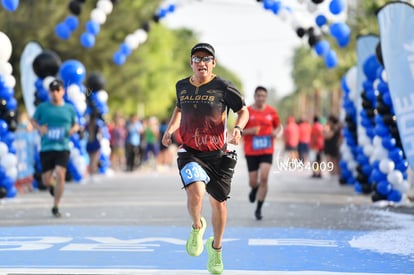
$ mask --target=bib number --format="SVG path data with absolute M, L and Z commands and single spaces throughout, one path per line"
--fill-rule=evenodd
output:
M 254 136 L 253 139 L 253 150 L 261 150 L 271 148 L 272 144 L 271 142 L 272 142 L 271 136 Z
M 194 162 L 189 162 L 181 169 L 180 174 L 183 180 L 185 186 L 197 181 L 201 181 L 207 183 L 211 180 L 205 171 L 198 163 Z
M 62 140 L 64 137 L 65 129 L 63 128 L 49 128 L 47 134 L 48 139 L 53 140 Z

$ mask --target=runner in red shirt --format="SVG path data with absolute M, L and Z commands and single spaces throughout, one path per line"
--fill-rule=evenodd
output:
M 251 188 L 249 196 L 250 202 L 254 203 L 257 195 L 257 206 L 255 212 L 255 216 L 258 221 L 262 219 L 261 211 L 268 189 L 268 177 L 273 160 L 274 146 L 274 139 L 277 135 L 279 131 L 280 121 L 277 111 L 272 107 L 266 104 L 268 92 L 265 87 L 259 86 L 255 89 L 254 96 L 254 103 L 248 107 L 249 113 L 249 120 L 243 132 L 244 151 L 247 163 L 249 175 L 249 184 Z

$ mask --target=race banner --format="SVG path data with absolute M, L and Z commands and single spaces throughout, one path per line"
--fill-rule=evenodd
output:
M 414 168 L 414 33 L 413 29 L 414 23 L 414 7 L 405 2 L 392 2 L 382 7 L 377 13 L 380 32 L 380 39 L 385 70 L 386 70 L 390 92 L 397 121 L 398 129 L 405 154 L 411 168 Z

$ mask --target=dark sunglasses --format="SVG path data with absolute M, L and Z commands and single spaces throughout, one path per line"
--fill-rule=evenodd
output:
M 55 89 L 52 89 L 49 91 L 53 93 L 54 92 L 60 92 L 61 89 L 59 88 L 53 88 Z
M 192 56 L 191 61 L 192 59 L 192 62 L 196 63 L 200 63 L 202 61 L 205 63 L 212 62 L 210 61 L 214 60 L 214 57 L 212 56 L 198 57 L 200 56 Z

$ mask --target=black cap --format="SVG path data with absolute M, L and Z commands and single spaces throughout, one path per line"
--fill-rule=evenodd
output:
M 205 51 L 209 53 L 214 57 L 215 57 L 215 52 L 214 47 L 207 43 L 197 43 L 191 50 L 191 55 L 192 55 L 197 51 Z
M 59 90 L 59 89 L 64 87 L 63 81 L 59 79 L 54 79 L 49 85 L 49 90 L 53 91 L 55 90 Z

